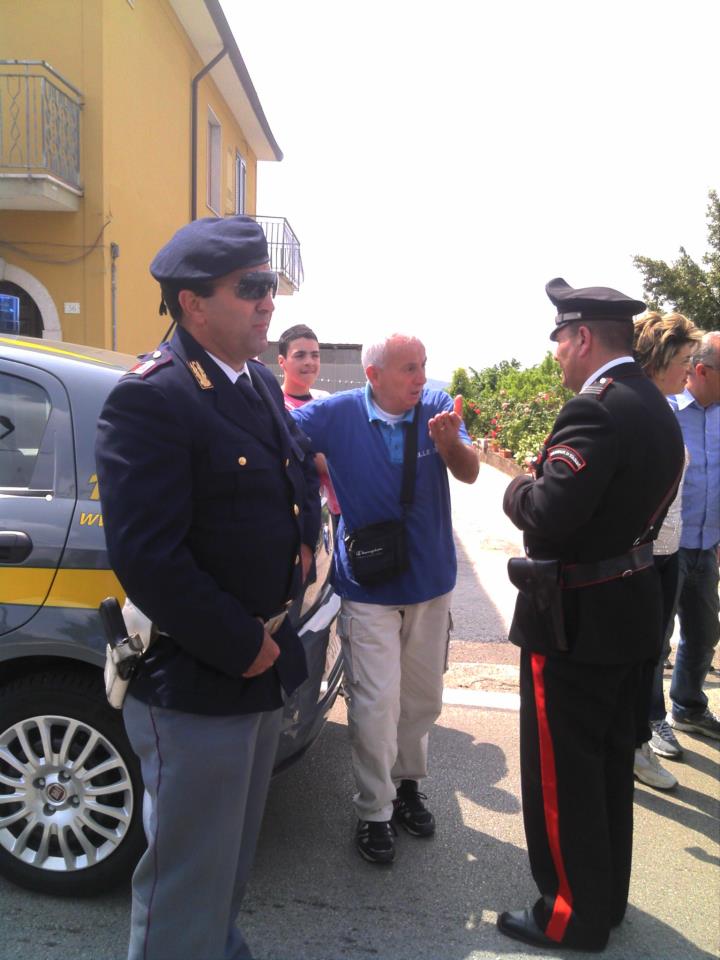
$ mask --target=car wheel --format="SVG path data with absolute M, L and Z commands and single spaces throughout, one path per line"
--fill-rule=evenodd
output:
M 142 785 L 139 764 L 127 740 L 120 713 L 108 707 L 99 681 L 89 675 L 68 673 L 38 673 L 7 684 L 0 689 L 0 873 L 17 884 L 44 893 L 79 896 L 100 893 L 128 877 L 144 847 L 142 823 Z

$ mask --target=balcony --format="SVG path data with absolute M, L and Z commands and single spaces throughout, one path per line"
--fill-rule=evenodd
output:
M 58 211 L 76 211 L 83 192 L 80 177 L 80 114 L 83 103 L 82 94 L 47 63 L 39 60 L 0 60 L 0 209 Z
M 270 267 L 279 273 L 279 293 L 287 295 L 291 295 L 299 290 L 304 276 L 299 241 L 286 219 L 279 217 L 271 217 L 256 215 L 255 219 L 261 226 L 267 238 L 270 257 Z

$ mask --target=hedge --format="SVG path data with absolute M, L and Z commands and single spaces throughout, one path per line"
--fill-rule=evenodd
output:
M 501 448 L 509 449 L 517 462 L 524 463 L 535 456 L 544 442 L 561 407 L 573 394 L 563 386 L 560 369 L 549 351 L 541 363 L 533 367 L 521 370 L 519 361 L 513 359 L 481 370 L 460 368 L 455 371 L 448 389 L 451 396 L 461 394 L 464 398 L 464 420 L 469 433 L 475 439 L 486 437 L 491 440 L 497 440 Z

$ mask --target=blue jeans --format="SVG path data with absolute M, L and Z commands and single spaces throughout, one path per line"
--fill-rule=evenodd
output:
M 720 634 L 720 606 L 718 598 L 719 573 L 716 547 L 707 550 L 679 548 L 679 590 L 678 613 L 680 621 L 681 632 L 670 689 L 673 716 L 681 721 L 703 713 L 707 708 L 708 700 L 702 689 Z

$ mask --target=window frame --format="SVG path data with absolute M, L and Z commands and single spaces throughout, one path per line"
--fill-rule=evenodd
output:
M 247 164 L 239 150 L 235 150 L 235 215 L 245 214 L 246 201 L 247 197 Z
M 222 126 L 217 116 L 208 104 L 207 131 L 207 193 L 206 202 L 209 209 L 218 216 L 221 216 L 222 192 Z
M 55 448 L 56 436 L 61 430 L 62 412 L 57 413 L 52 393 L 48 388 L 48 383 L 37 377 L 32 378 L 0 366 L 0 377 L 3 381 L 29 384 L 31 391 L 38 391 L 43 396 L 21 398 L 19 391 L 13 404 L 42 401 L 46 406 L 46 416 L 34 455 L 27 483 L 3 485 L 4 476 L 0 476 L 0 496 L 46 498 L 55 494 L 56 462 L 58 453 Z M 6 393 L 4 389 L 0 391 L 0 397 L 13 397 L 12 393 Z M 47 482 L 39 486 L 38 481 L 40 477 Z M 19 447 L 18 452 L 28 456 Z M 3 450 L 9 449 L 3 446 Z

